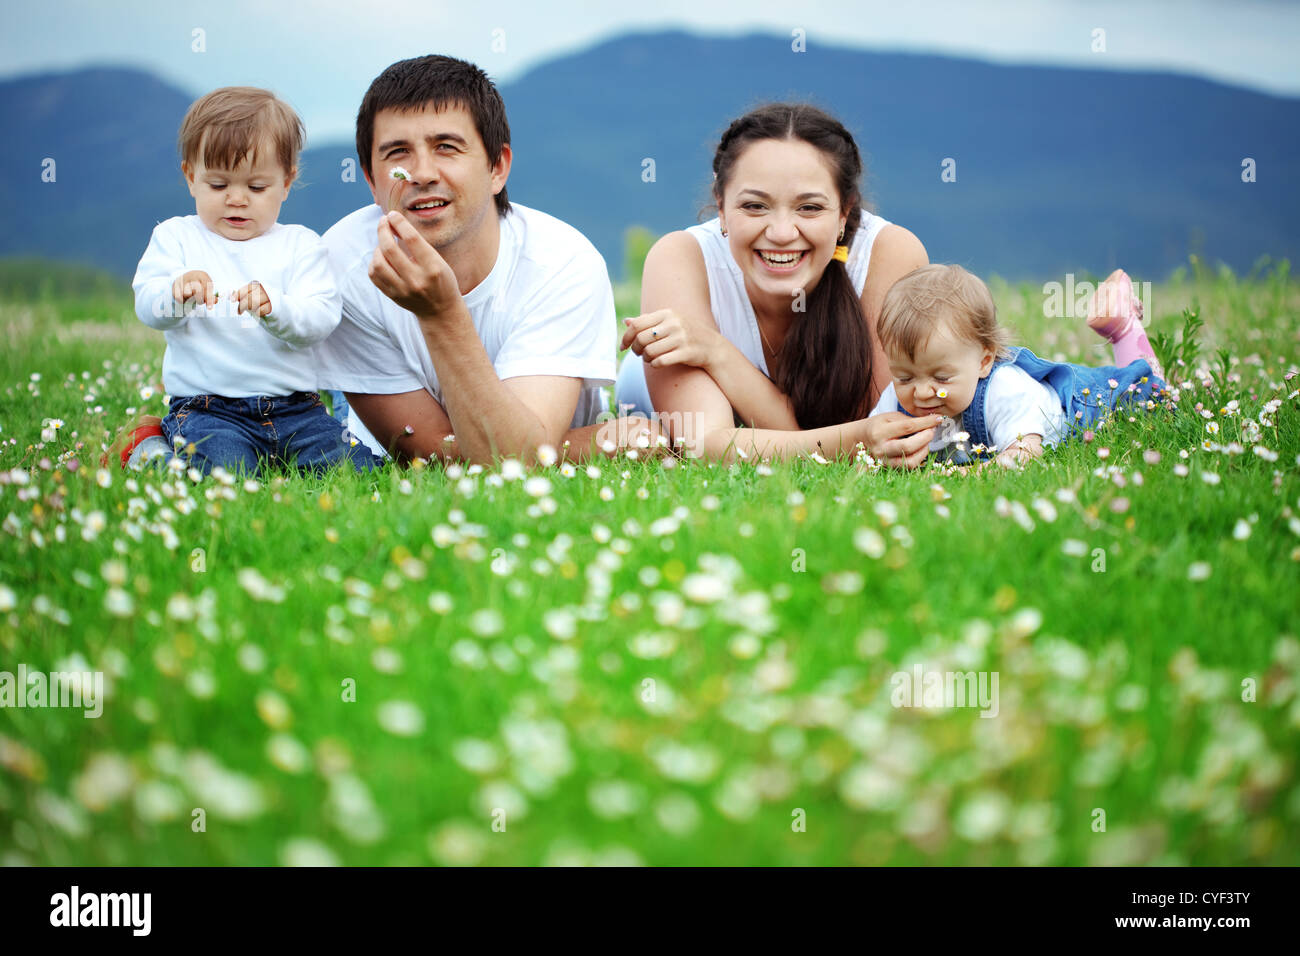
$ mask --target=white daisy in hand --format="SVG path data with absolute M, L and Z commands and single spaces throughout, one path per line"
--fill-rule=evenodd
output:
M 393 181 L 390 190 L 386 211 L 390 212 L 398 208 L 401 195 L 405 187 L 412 182 L 412 177 L 403 167 L 395 166 L 389 171 L 389 178 Z

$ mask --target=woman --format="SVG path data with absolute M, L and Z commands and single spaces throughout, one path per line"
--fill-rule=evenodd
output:
M 619 407 L 658 416 L 687 454 L 719 459 L 851 454 L 859 441 L 873 457 L 898 466 L 917 467 L 925 458 L 939 416 L 910 417 L 900 412 L 866 418 L 891 376 L 873 331 L 885 293 L 895 281 L 929 260 L 917 237 L 860 207 L 861 158 L 853 138 L 837 120 L 813 106 L 777 103 L 760 107 L 730 124 L 713 158 L 716 220 L 662 237 L 647 255 L 642 284 L 642 315 L 628 321 L 621 346 L 632 350 L 623 363 L 615 390 Z

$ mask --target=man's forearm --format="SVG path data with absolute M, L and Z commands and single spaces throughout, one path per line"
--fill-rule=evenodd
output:
M 426 345 L 435 369 L 460 456 L 470 462 L 490 464 L 496 456 L 516 456 L 531 460 L 539 446 L 551 440 L 538 416 L 502 383 L 488 358 L 467 311 L 462 307 L 460 315 L 440 317 L 436 324 L 421 321 Z

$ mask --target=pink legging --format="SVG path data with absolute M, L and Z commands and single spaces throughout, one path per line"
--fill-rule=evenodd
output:
M 1090 307 L 1090 315 L 1107 317 L 1108 321 L 1090 317 L 1089 323 L 1099 334 L 1111 341 L 1117 367 L 1124 367 L 1139 359 L 1147 360 L 1155 374 L 1163 378 L 1163 373 L 1142 325 L 1143 310 L 1141 300 L 1133 296 L 1131 281 L 1122 271 L 1116 270 L 1098 290 Z M 1117 336 L 1112 330 L 1120 324 L 1127 324 L 1127 328 Z
M 1116 366 L 1125 367 L 1138 359 L 1146 359 L 1153 369 L 1158 369 L 1158 362 L 1141 322 L 1133 321 L 1126 333 L 1112 343 Z

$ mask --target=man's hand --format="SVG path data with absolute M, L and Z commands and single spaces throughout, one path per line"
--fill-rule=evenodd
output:
M 376 287 L 398 305 L 414 314 L 422 321 L 435 321 L 463 302 L 454 272 L 439 254 L 399 212 L 393 211 L 382 217 L 378 227 L 378 243 L 368 273 Z
M 711 362 L 719 353 L 718 346 L 721 335 L 716 328 L 691 319 L 685 319 L 672 309 L 662 309 L 634 318 L 623 319 L 626 327 L 619 348 L 629 348 L 655 368 L 676 365 L 688 365 L 708 370 Z
M 173 297 L 177 304 L 182 307 L 191 300 L 200 300 L 210 308 L 215 306 L 218 298 L 214 282 L 208 274 L 201 270 L 190 270 L 174 282 L 172 290 Z
M 263 318 L 271 313 L 272 305 L 266 292 L 259 282 L 254 281 L 237 290 L 234 294 L 238 315 L 247 312 L 259 318 Z

